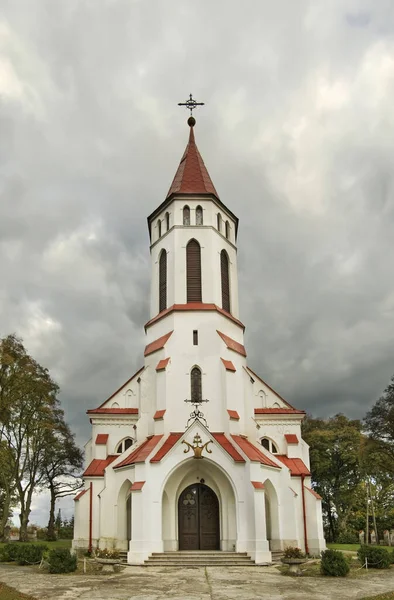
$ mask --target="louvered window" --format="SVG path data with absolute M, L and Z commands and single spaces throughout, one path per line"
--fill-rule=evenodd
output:
M 201 371 L 198 367 L 194 367 L 191 371 L 191 398 L 192 402 L 202 402 L 202 390 Z
M 222 250 L 221 255 L 221 277 L 222 299 L 222 308 L 228 312 L 230 312 L 230 294 L 229 271 L 229 261 L 228 256 L 225 250 Z
M 159 261 L 159 312 L 163 311 L 167 306 L 167 254 L 165 250 L 162 250 Z
M 183 209 L 183 225 L 189 226 L 190 224 L 190 208 L 187 206 L 186 205 Z
M 201 270 L 201 251 L 199 243 L 193 239 L 188 243 L 186 248 L 187 276 L 186 286 L 187 288 L 187 302 L 202 302 Z
M 227 239 L 230 239 L 230 228 L 229 221 L 226 221 L 225 226 L 225 234 Z
M 203 210 L 201 206 L 197 206 L 196 211 L 196 225 L 203 225 Z

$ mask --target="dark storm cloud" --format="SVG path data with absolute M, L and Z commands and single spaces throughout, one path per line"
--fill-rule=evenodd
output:
M 361 418 L 394 373 L 393 184 L 394 13 L 391 2 L 366 0 L 253 2 L 110 1 L 35 1 L 11 0 L 4 2 L 0 26 L 0 255 L 0 326 L 3 334 L 14 331 L 22 335 L 30 352 L 47 365 L 60 384 L 67 416 L 82 443 L 90 433 L 85 410 L 100 403 L 142 364 L 143 324 L 148 318 L 150 270 L 146 216 L 164 199 L 187 140 L 186 115 L 175 105 L 191 92 L 207 106 L 197 112 L 196 140 L 221 198 L 240 218 L 239 252 L 241 317 L 247 326 L 246 339 L 250 365 L 293 404 L 320 416 L 341 412 Z

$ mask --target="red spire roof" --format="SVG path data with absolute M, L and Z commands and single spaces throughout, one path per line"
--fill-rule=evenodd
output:
M 193 128 L 192 124 L 190 131 L 189 141 L 184 153 L 173 181 L 166 198 L 175 193 L 190 194 L 212 194 L 219 198 L 215 188 L 209 175 L 195 142 Z

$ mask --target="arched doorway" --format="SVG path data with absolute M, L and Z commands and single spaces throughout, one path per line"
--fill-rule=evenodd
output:
M 204 484 L 199 483 L 188 486 L 181 494 L 178 503 L 179 550 L 220 550 L 219 504 L 218 499 L 214 491 Z

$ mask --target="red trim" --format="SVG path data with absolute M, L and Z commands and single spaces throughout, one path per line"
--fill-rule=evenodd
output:
M 232 361 L 221 358 L 221 360 L 226 369 L 227 370 L 232 372 L 236 372 L 236 369 Z
M 145 324 L 145 330 L 149 327 L 155 323 L 173 312 L 186 311 L 216 311 L 218 312 L 245 330 L 243 323 L 234 317 L 229 313 L 220 307 L 214 304 L 210 303 L 189 303 L 187 304 L 175 304 L 168 308 L 164 310 Z
M 106 444 L 108 440 L 109 434 L 97 434 L 97 435 L 95 443 L 97 445 L 106 445 Z
M 306 507 L 305 498 L 305 494 L 304 479 L 305 475 L 301 474 L 302 499 L 303 511 L 303 520 L 304 530 L 305 550 L 305 554 L 309 554 L 308 540 L 307 531 Z
M 322 497 L 314 490 L 305 486 L 305 489 L 309 491 L 316 499 L 321 500 L 322 500 Z
M 144 355 L 145 357 L 163 348 L 166 343 L 172 334 L 173 330 L 155 340 L 149 344 L 145 347 Z
M 275 463 L 266 456 L 246 438 L 242 436 L 236 435 L 231 434 L 231 436 L 241 449 L 251 462 L 259 462 L 268 466 L 280 469 L 281 467 Z
M 117 394 L 140 373 L 144 370 L 145 367 L 142 367 L 131 377 L 118 389 L 106 400 L 97 408 L 100 408 L 102 407 Z
M 87 414 L 138 414 L 138 409 L 136 408 L 98 408 L 96 409 L 92 409 L 87 411 Z
M 251 483 L 255 489 L 263 490 L 264 488 L 264 484 L 262 482 L 256 481 L 251 481 Z
M 168 453 L 180 438 L 182 437 L 183 433 L 170 433 L 170 434 L 164 443 L 158 451 L 150 460 L 151 464 L 152 463 L 160 462 L 164 456 Z
M 93 485 L 91 481 L 90 484 L 90 492 L 89 513 L 89 541 L 88 550 L 91 554 L 92 550 L 92 525 L 93 505 Z
M 254 410 L 254 414 L 256 415 L 267 414 L 305 414 L 305 411 L 295 409 L 285 408 L 255 408 Z
M 74 497 L 74 501 L 79 501 L 80 498 L 86 493 L 87 493 L 88 489 L 85 489 L 80 492 Z
M 290 408 L 295 408 L 287 401 L 277 392 L 266 382 L 249 367 L 247 365 L 246 369 L 249 371 L 256 377 L 267 387 L 281 400 Z
M 286 466 L 290 469 L 291 476 L 310 476 L 310 472 L 304 463 L 300 458 L 290 458 L 284 455 L 275 455 L 278 460 L 279 460 Z
M 117 455 L 110 455 L 105 459 L 93 459 L 83 474 L 83 477 L 103 477 L 105 473 L 105 469 L 119 456 Z
M 170 357 L 167 358 L 163 359 L 162 358 L 159 362 L 156 367 L 156 371 L 160 371 L 165 370 L 167 366 L 169 361 L 170 361 Z
M 227 438 L 224 433 L 212 433 L 212 435 L 216 441 L 220 444 L 225 451 L 232 457 L 235 462 L 244 463 L 246 462 L 242 456 L 231 443 Z
M 132 465 L 138 463 L 143 463 L 154 449 L 163 436 L 164 435 L 154 435 L 146 439 L 142 444 L 120 463 L 115 466 L 115 469 L 126 466 Z
M 154 415 L 153 418 L 155 420 L 159 420 L 163 419 L 164 415 L 166 411 L 165 409 L 163 410 L 157 410 Z
M 130 489 L 132 491 L 140 491 L 143 487 L 145 483 L 145 481 L 138 481 L 133 483 Z
M 240 418 L 238 412 L 234 410 L 227 409 L 228 414 L 230 419 L 235 420 L 239 420 Z
M 240 354 L 245 357 L 247 356 L 246 351 L 244 346 L 238 342 L 237 342 L 225 334 L 217 330 L 217 332 L 222 339 L 226 345 L 228 349 L 232 350 Z
M 284 436 L 288 444 L 298 444 L 299 442 L 298 438 L 296 434 L 285 434 Z

